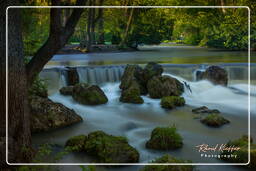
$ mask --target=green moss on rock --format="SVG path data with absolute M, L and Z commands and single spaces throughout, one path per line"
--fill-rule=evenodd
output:
M 173 108 L 176 106 L 184 106 L 185 104 L 185 99 L 183 97 L 175 96 L 165 96 L 167 97 L 163 97 L 161 100 L 161 106 L 164 108 L 172 109 Z
M 73 151 L 83 151 L 84 146 L 87 139 L 87 136 L 83 135 L 77 135 L 79 136 L 74 136 L 68 139 L 65 145 L 67 147 Z
M 194 166 L 190 165 L 148 165 L 146 166 L 139 171 L 192 171 L 194 170 Z M 188 160 L 184 160 L 175 158 L 174 157 L 167 154 L 159 158 L 158 158 L 151 162 L 154 163 L 190 163 L 192 162 Z
M 101 131 L 95 131 L 97 132 L 90 133 L 84 147 L 85 151 L 92 155 L 96 156 L 99 161 L 99 162 L 108 163 L 131 163 L 138 162 L 139 158 L 139 154 L 137 150 L 128 144 L 128 142 L 126 138 L 118 136 L 115 136 L 109 135 Z
M 176 79 L 172 77 L 165 75 L 163 76 L 155 76 L 152 78 L 147 82 L 147 86 L 148 92 L 151 98 L 161 98 L 167 96 L 180 96 L 183 92 L 183 84 L 181 83 Z
M 73 89 L 73 93 L 72 95 L 73 99 L 82 104 L 89 105 L 93 105 L 104 104 L 108 102 L 107 96 L 104 93 L 100 88 L 99 86 L 95 85 L 91 85 L 91 86 L 87 84 L 83 83 L 82 84 L 80 83 L 81 84 L 76 84 Z
M 242 136 L 242 137 L 236 140 L 230 141 L 226 144 L 226 146 L 231 147 L 240 147 L 240 149 L 236 151 L 223 151 L 221 154 L 222 156 L 227 155 L 231 155 L 231 154 L 235 156 L 236 154 L 236 157 L 222 157 L 221 159 L 229 162 L 236 163 L 247 163 L 248 161 L 248 136 Z M 256 144 L 252 144 L 253 142 L 252 138 L 250 138 L 251 145 L 250 152 L 250 163 L 244 167 L 247 167 L 251 169 L 256 169 Z
M 205 124 L 212 127 L 219 127 L 230 122 L 230 121 L 226 119 L 222 116 L 219 114 L 210 114 L 208 115 L 202 119 L 200 121 Z
M 91 133 L 87 136 L 83 135 L 72 137 L 66 142 L 66 147 L 67 147 L 74 151 L 79 151 L 84 152 L 92 156 L 96 157 L 97 161 L 103 163 L 134 163 L 139 161 L 139 154 L 137 150 L 128 144 L 128 142 L 126 138 L 125 137 L 108 135 L 102 131 L 96 131 Z
M 145 101 L 140 97 L 140 90 L 139 86 L 136 81 L 133 81 L 133 82 L 129 88 L 125 90 L 123 90 L 121 94 L 120 101 L 126 103 L 130 103 L 141 104 Z
M 146 142 L 146 147 L 151 149 L 164 150 L 176 149 L 182 147 L 183 143 L 182 141 L 182 137 L 177 132 L 176 128 L 174 127 L 157 127 L 152 131 L 150 140 Z

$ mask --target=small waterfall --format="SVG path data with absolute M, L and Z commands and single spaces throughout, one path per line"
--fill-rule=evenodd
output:
M 124 71 L 125 66 L 97 66 L 93 67 L 78 67 L 77 69 L 79 76 L 80 82 L 84 82 L 92 84 L 99 84 L 107 82 L 115 82 L 120 81 L 122 75 Z

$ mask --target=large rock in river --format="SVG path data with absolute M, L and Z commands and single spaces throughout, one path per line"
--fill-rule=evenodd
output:
M 82 104 L 89 105 L 93 105 L 104 104 L 108 102 L 108 99 L 104 92 L 101 90 L 99 86 L 95 85 L 90 85 L 83 83 L 79 83 L 81 84 L 77 84 L 73 87 L 73 91 L 72 96 L 74 100 Z
M 130 103 L 141 104 L 145 101 L 140 97 L 140 89 L 139 85 L 136 81 L 132 81 L 132 83 L 128 89 L 123 90 L 121 94 L 120 101 L 126 103 Z
M 38 96 L 31 96 L 29 102 L 31 110 L 31 131 L 34 132 L 39 132 L 51 130 L 51 129 L 56 128 L 64 127 L 82 121 L 81 117 L 75 113 L 75 111 L 70 109 L 59 103 L 56 103 L 47 98 L 43 98 Z
M 183 84 L 181 83 L 176 79 L 170 76 L 165 75 L 163 76 L 156 76 L 149 80 L 147 84 L 147 86 L 148 92 L 151 98 L 161 98 L 167 96 L 179 96 L 183 93 L 184 89 Z
M 70 67 L 66 67 L 67 71 L 67 84 L 70 85 L 74 85 L 79 83 L 79 76 L 76 68 Z
M 97 158 L 98 162 L 105 163 L 134 163 L 139 161 L 139 154 L 137 150 L 128 144 L 128 140 L 124 137 L 108 135 L 102 131 L 96 131 L 91 133 L 86 136 L 81 135 L 73 137 L 72 137 L 67 141 L 66 146 L 74 151 L 79 151 L 84 152 Z
M 210 81 L 214 84 L 219 85 L 227 86 L 228 82 L 228 75 L 226 70 L 218 66 L 211 66 L 209 67 L 208 67 L 204 73 L 203 73 L 201 77 L 202 79 L 206 79 Z

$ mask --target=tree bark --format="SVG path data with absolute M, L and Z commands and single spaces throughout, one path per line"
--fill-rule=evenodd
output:
M 92 32 L 91 28 L 92 28 L 91 24 L 92 26 L 92 8 L 88 8 L 87 19 L 87 27 L 86 42 L 86 48 L 89 53 L 91 51 L 92 37 L 91 30 Z M 92 0 L 89 0 L 89 6 L 93 5 L 92 4 Z
M 1 27 L 1 72 L 1 93 L 3 96 L 1 94 L 1 104 L 5 104 L 3 101 L 5 96 L 5 92 L 2 92 L 6 88 L 8 92 L 8 154 L 8 162 L 13 163 L 20 163 L 29 162 L 32 156 L 31 143 L 30 123 L 28 103 L 27 94 L 27 88 L 26 75 L 23 54 L 23 49 L 21 31 L 20 27 L 21 23 L 20 16 L 20 9 L 14 9 L 12 8 L 8 10 L 8 87 L 5 86 L 4 76 L 6 67 L 4 62 L 5 60 L 5 35 L 5 26 L 3 16 L 5 16 L 5 7 L 12 5 L 18 5 L 19 1 L 17 0 L 7 1 L 7 4 L 1 4 L 1 19 L 2 23 L 0 29 Z M 1 109 L 1 140 L 5 135 L 5 119 L 2 120 L 2 118 L 5 118 L 5 108 Z M 4 164 L 5 160 L 5 150 L 2 151 L 2 146 L 1 148 L 1 168 Z M 2 152 L 4 154 L 2 157 Z M 4 160 L 2 160 L 3 156 Z
M 73 33 L 75 29 L 75 27 L 84 9 L 80 8 L 75 8 L 72 13 L 70 17 L 69 17 L 65 26 L 66 27 L 62 27 L 61 24 L 60 13 L 60 9 L 54 8 L 52 8 L 50 14 L 51 12 L 50 21 L 50 33 L 48 38 L 44 45 L 40 48 L 32 59 L 27 65 L 26 68 L 28 78 L 28 82 L 30 86 L 32 82 L 37 74 L 42 70 L 44 66 L 53 56 L 55 54 L 65 45 L 70 37 Z M 77 0 L 76 6 L 81 6 L 86 4 L 86 0 Z M 61 2 L 59 1 L 52 1 L 52 5 L 57 5 Z
M 120 44 L 120 46 L 124 46 L 127 42 L 127 39 L 128 35 L 132 22 L 134 10 L 134 8 L 131 8 L 128 20 L 124 34 L 124 35 Z
M 6 111 L 6 65 L 6 54 L 5 50 L 6 46 L 5 42 L 6 37 L 5 36 L 6 31 L 5 24 L 6 26 L 5 11 L 7 5 L 5 1 L 0 1 L 0 22 L 2 23 L 0 26 L 0 100 L 1 104 L 0 111 L 0 155 L 0 168 L 6 167 L 7 166 L 5 162 L 6 159 L 5 156 L 6 147 L 5 149 L 6 133 L 5 129 L 6 127 L 6 115 L 5 117 Z
M 99 17 L 98 15 L 99 19 L 98 28 L 99 34 L 99 38 L 98 43 L 100 44 L 104 44 L 104 38 L 105 40 L 104 35 L 104 11 L 103 13 L 104 9 L 103 8 L 99 8 L 99 15 L 98 13 Z M 99 2 L 99 6 L 102 6 L 104 1 L 105 0 L 100 0 Z

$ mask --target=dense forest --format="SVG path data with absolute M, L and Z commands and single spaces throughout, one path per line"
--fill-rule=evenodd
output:
M 81 47 L 86 47 L 86 51 L 91 51 L 91 46 L 98 44 L 116 44 L 120 49 L 128 47 L 136 48 L 140 44 L 158 44 L 164 42 L 170 42 L 218 48 L 232 50 L 246 50 L 248 46 L 248 8 L 196 8 L 192 9 L 184 8 L 86 8 L 84 11 L 75 29 L 74 33 L 69 40 L 70 44 L 79 43 Z M 186 1 L 170 0 L 152 1 L 138 0 L 134 1 L 128 0 L 123 1 L 101 0 L 89 1 L 87 5 L 100 6 L 108 6 L 112 5 L 117 6 L 162 6 L 166 5 L 173 6 L 179 6 L 188 5 L 195 6 L 199 5 L 206 6 L 248 6 L 251 10 L 251 34 L 252 48 L 255 49 L 256 44 L 254 43 L 256 39 L 255 26 L 256 28 L 255 19 L 256 15 L 254 10 L 256 3 L 250 0 L 210 0 L 204 1 L 200 0 Z M 45 42 L 49 31 L 49 9 L 23 9 L 23 32 L 25 55 L 33 55 L 38 48 Z M 24 1 L 23 5 L 52 5 L 47 1 Z M 71 8 L 62 9 L 62 24 L 64 25 L 71 12 Z M 62 3 L 61 5 L 74 5 L 74 1 L 70 0 Z

